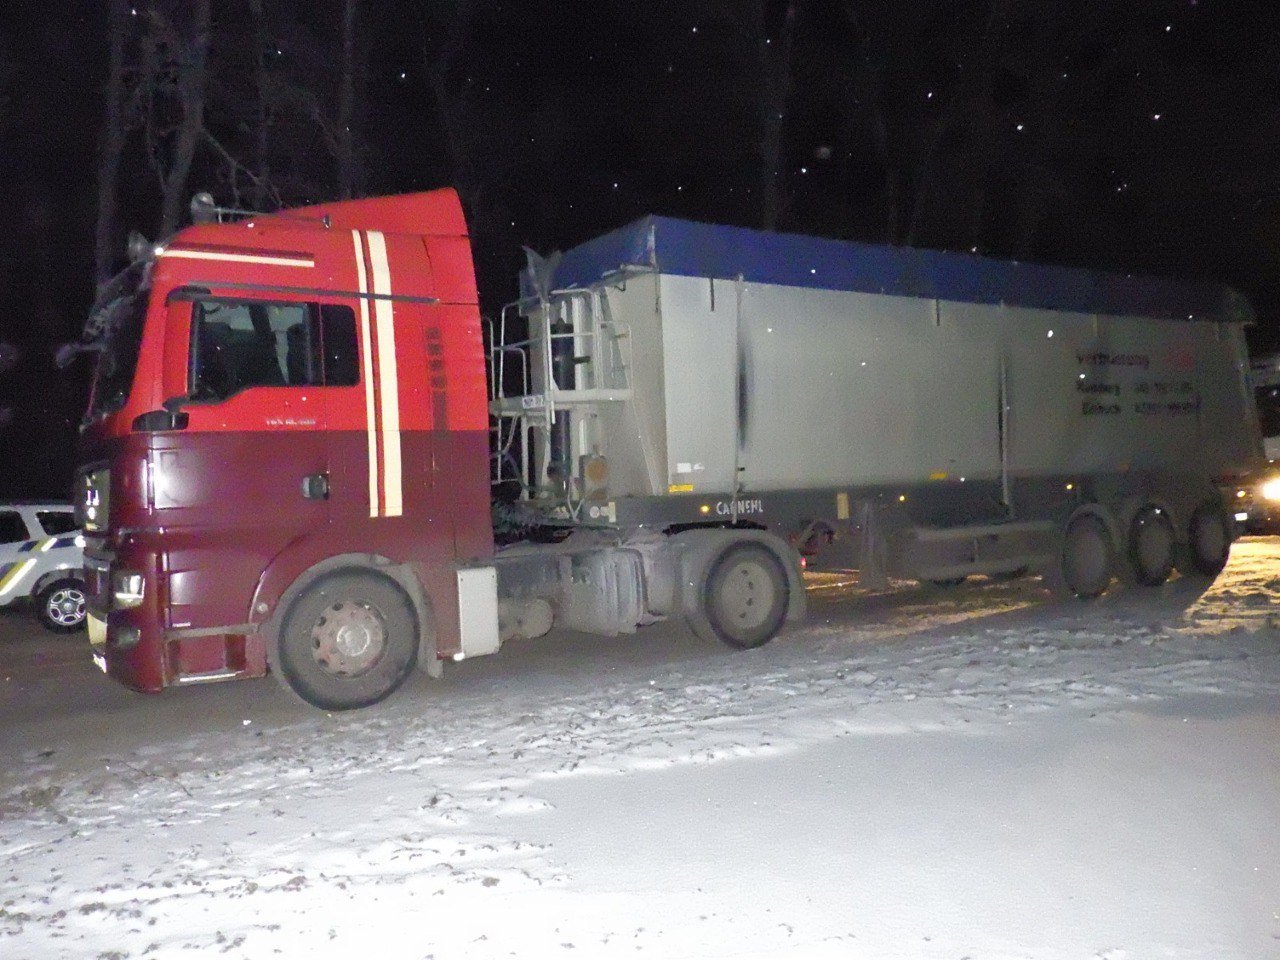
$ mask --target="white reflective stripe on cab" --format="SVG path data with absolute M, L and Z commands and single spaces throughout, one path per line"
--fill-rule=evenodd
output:
M 391 293 L 391 280 L 384 233 L 371 230 L 368 234 L 368 245 L 372 275 L 372 293 L 379 298 L 373 304 L 377 342 L 383 485 L 383 508 L 385 516 L 399 516 L 403 513 L 402 492 L 402 464 L 400 438 L 399 388 L 395 340 L 393 302 L 388 298 Z
M 242 254 L 182 249 L 168 249 L 159 251 L 159 257 L 230 262 L 310 268 L 315 266 L 312 258 L 298 258 L 264 255 Z
M 369 303 L 367 297 L 361 296 L 359 301 L 361 346 L 366 408 L 369 502 L 370 518 L 379 516 L 379 496 L 380 484 L 377 449 L 372 351 L 372 341 L 370 328 Z M 364 257 L 364 247 L 359 230 L 352 230 L 358 283 L 358 292 L 363 295 L 369 293 Z

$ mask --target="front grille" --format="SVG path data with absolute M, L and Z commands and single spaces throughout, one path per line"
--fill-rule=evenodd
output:
M 81 529 L 88 532 L 107 530 L 109 518 L 110 471 L 106 467 L 87 471 L 81 474 L 78 486 L 75 508 L 77 522 Z

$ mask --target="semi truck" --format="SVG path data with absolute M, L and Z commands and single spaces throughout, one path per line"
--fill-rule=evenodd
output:
M 77 478 L 94 657 L 107 675 L 139 691 L 273 673 L 306 702 L 331 710 L 365 707 L 393 693 L 416 666 L 438 677 L 447 661 L 496 653 L 503 642 L 561 627 L 613 637 L 662 620 L 683 620 L 699 635 L 740 649 L 761 646 L 805 612 L 803 565 L 856 565 L 867 583 L 1040 573 L 1058 593 L 1092 599 L 1119 579 L 1151 588 L 1180 572 L 1213 577 L 1225 564 L 1234 530 L 1217 485 L 1262 457 L 1242 332 L 1249 306 L 1230 289 L 647 217 L 546 260 L 530 253 L 516 300 L 482 321 L 467 228 L 457 194 L 445 189 L 243 216 L 199 201 L 194 223 L 159 245 L 135 244 L 136 260 L 102 293 L 80 347 L 98 355 Z

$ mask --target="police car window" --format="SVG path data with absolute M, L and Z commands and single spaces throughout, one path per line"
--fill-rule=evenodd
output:
M 69 511 L 41 511 L 36 514 L 38 522 L 46 535 L 55 536 L 72 532 L 78 529 L 73 512 Z
M 20 514 L 14 511 L 0 511 L 0 543 L 6 544 L 26 541 L 29 537 L 25 523 Z

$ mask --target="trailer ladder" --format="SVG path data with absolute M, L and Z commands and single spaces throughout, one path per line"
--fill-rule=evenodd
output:
M 605 285 L 552 291 L 548 296 L 529 297 L 504 307 L 497 325 L 489 324 L 489 375 L 494 459 L 493 484 L 518 480 L 525 499 L 556 499 L 562 501 L 574 517 L 589 483 L 567 461 L 573 424 L 584 429 L 600 405 L 625 402 L 631 399 L 628 327 L 612 318 Z

